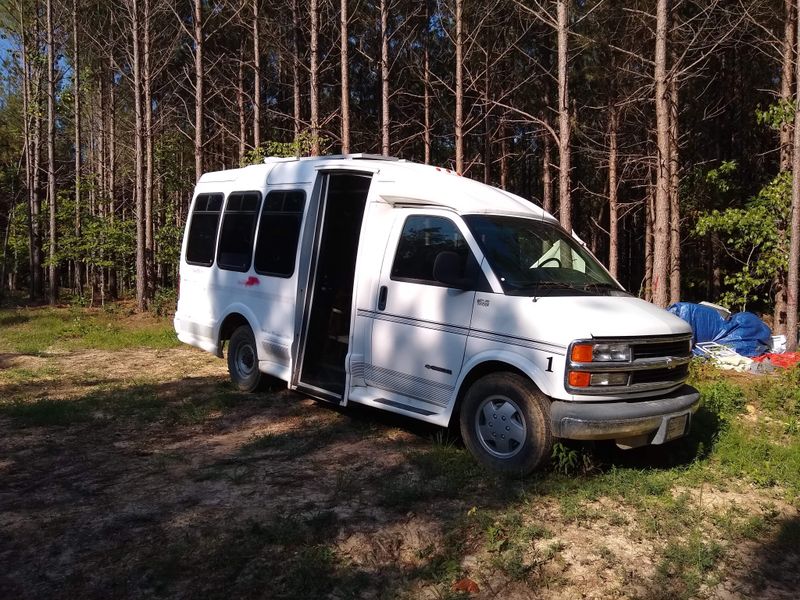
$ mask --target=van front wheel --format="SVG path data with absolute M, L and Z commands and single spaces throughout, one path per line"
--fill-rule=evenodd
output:
M 550 456 L 553 442 L 549 413 L 549 400 L 526 379 L 518 374 L 505 372 L 489 374 L 476 381 L 470 388 L 464 398 L 460 414 L 460 429 L 465 445 L 480 463 L 492 470 L 519 475 L 527 475 L 545 462 Z
M 227 358 L 229 374 L 233 384 L 239 391 L 250 392 L 256 391 L 261 383 L 262 375 L 258 367 L 258 358 L 255 339 L 251 329 L 246 325 L 242 325 L 234 331 L 229 341 Z

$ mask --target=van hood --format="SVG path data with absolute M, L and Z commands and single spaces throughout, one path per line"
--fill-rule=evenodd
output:
M 678 317 L 648 302 L 634 297 L 618 296 L 551 296 L 534 298 L 517 296 L 493 295 L 484 298 L 484 294 L 478 293 L 473 315 L 472 328 L 520 337 L 565 347 L 575 339 L 589 339 L 595 337 L 641 337 L 692 333 L 690 325 Z M 482 299 L 489 300 L 488 306 L 478 301 Z

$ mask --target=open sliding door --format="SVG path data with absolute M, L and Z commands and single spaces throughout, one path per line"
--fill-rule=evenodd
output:
M 345 362 L 349 347 L 355 268 L 366 201 L 372 177 L 368 174 L 335 172 L 321 175 L 325 178 L 320 188 L 321 199 L 319 204 L 313 254 L 310 266 L 307 300 L 301 331 L 301 344 L 299 350 L 299 376 L 297 387 L 315 396 L 337 401 L 343 397 L 346 377 Z

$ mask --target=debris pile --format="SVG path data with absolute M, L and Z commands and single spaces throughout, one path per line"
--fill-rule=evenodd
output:
M 800 353 L 785 353 L 786 336 L 773 336 L 769 327 L 756 315 L 749 312 L 731 313 L 722 307 L 708 303 L 697 304 L 685 302 L 677 302 L 667 309 L 690 324 L 693 332 L 693 351 L 695 355 L 709 360 L 718 368 L 743 372 L 767 373 L 777 368 L 788 368 L 800 363 Z

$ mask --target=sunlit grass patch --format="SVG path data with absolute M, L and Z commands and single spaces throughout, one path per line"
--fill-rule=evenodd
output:
M 60 375 L 60 370 L 56 365 L 48 364 L 32 367 L 9 367 L 4 369 L 0 369 L 0 384 L 21 384 L 37 382 L 40 383 L 53 380 Z
M 81 349 L 119 350 L 127 348 L 144 347 L 158 349 L 178 346 L 177 338 L 168 319 L 149 315 L 137 315 L 117 310 L 37 307 L 0 310 L 0 345 L 5 351 L 26 354 L 40 354 L 48 352 Z
M 656 596 L 670 599 L 694 597 L 708 574 L 717 566 L 724 555 L 724 550 L 721 544 L 714 540 L 705 539 L 699 530 L 694 530 L 686 540 L 674 539 L 668 542 L 663 552 L 663 557 L 658 566 L 654 590 Z

